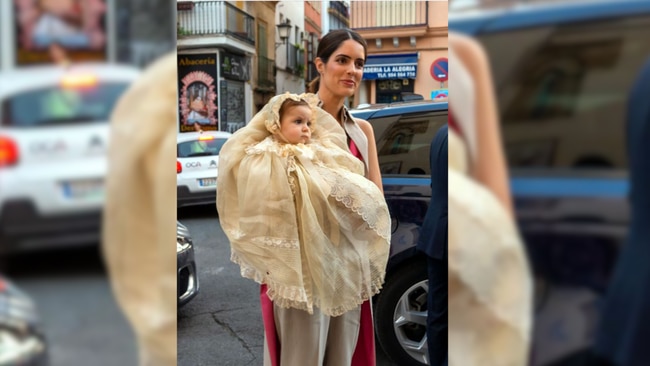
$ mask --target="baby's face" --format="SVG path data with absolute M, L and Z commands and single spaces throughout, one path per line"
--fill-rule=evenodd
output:
M 311 121 L 312 113 L 309 106 L 300 105 L 291 107 L 284 111 L 280 125 L 280 130 L 282 134 L 287 140 L 288 142 L 293 144 L 304 143 L 308 143 L 311 137 Z

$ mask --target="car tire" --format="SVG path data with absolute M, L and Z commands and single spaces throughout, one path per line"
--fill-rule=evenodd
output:
M 426 336 L 427 292 L 428 286 L 426 261 L 421 260 L 407 263 L 390 272 L 375 305 L 375 324 L 377 340 L 386 354 L 392 361 L 401 366 L 420 366 L 428 364 Z M 404 315 L 415 315 L 416 322 L 405 321 Z

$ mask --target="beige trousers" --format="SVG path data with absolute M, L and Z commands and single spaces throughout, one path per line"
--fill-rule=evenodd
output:
M 282 348 L 280 366 L 350 366 L 360 330 L 360 306 L 338 317 L 331 317 L 324 315 L 315 307 L 313 316 L 301 310 L 291 308 L 287 309 L 274 305 L 274 316 L 279 342 Z M 267 343 L 265 338 L 264 347 L 264 366 L 271 366 Z

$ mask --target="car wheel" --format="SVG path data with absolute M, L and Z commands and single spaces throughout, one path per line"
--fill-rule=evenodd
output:
M 428 283 L 426 262 L 420 261 L 414 263 L 408 263 L 393 271 L 391 276 L 387 279 L 381 292 L 376 302 L 375 313 L 375 324 L 377 338 L 383 350 L 395 363 L 405 366 L 419 366 L 428 364 L 426 328 Z

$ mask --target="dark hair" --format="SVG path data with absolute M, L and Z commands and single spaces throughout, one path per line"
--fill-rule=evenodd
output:
M 281 119 L 283 115 L 286 110 L 296 106 L 309 106 L 308 102 L 302 99 L 298 101 L 291 99 L 286 99 L 282 104 L 280 108 L 278 113 L 280 118 Z
M 341 45 L 344 41 L 352 39 L 362 45 L 364 49 L 364 61 L 367 57 L 367 44 L 363 37 L 353 30 L 349 29 L 337 29 L 329 32 L 321 39 L 317 49 L 316 57 L 321 59 L 325 63 L 327 63 L 330 57 Z M 314 93 L 318 92 L 320 78 L 318 76 L 309 83 L 309 92 Z

